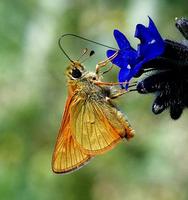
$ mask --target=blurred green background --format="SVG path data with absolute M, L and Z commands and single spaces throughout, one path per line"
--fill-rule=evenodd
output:
M 154 116 L 151 111 L 152 96 L 147 96 L 130 93 L 120 98 L 116 103 L 128 117 L 136 132 L 135 137 L 129 142 L 119 144 L 115 149 L 94 159 L 86 166 L 80 170 L 63 176 L 54 174 L 51 170 L 51 158 L 59 127 L 66 97 L 66 80 L 64 74 L 68 61 L 59 49 L 57 42 L 60 35 L 66 33 L 74 33 L 112 46 L 116 45 L 112 35 L 113 29 L 117 28 L 126 34 L 134 47 L 140 42 L 133 37 L 136 23 L 148 24 L 148 15 L 153 19 L 163 37 L 179 41 L 183 39 L 181 35 L 174 26 L 175 17 L 188 16 L 187 0 L 165 0 L 161 1 L 155 0 L 85 0 L 22 0 L 0 0 L 0 103 L 1 107 L 0 116 L 0 200 L 49 200 L 53 199 L 74 200 L 160 200 L 188 200 L 188 145 L 187 147 L 188 137 L 187 124 L 188 114 L 186 110 L 178 121 L 171 120 L 167 111 L 159 116 Z M 72 59 L 78 58 L 83 48 L 87 47 L 96 51 L 96 55 L 84 62 L 89 70 L 95 70 L 95 64 L 105 58 L 105 48 L 84 42 L 74 38 L 65 38 L 64 46 Z M 105 78 L 109 81 L 116 79 L 117 69 L 111 73 Z

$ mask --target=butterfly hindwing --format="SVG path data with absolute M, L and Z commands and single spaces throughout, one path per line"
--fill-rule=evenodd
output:
M 123 116 L 110 102 L 106 101 L 97 101 L 91 98 L 86 100 L 84 99 L 77 100 L 71 108 L 70 114 L 71 120 L 71 129 L 75 140 L 83 150 L 86 153 L 93 155 L 100 154 L 105 152 L 111 149 L 123 138 L 128 138 L 133 136 L 133 131 L 126 119 Z

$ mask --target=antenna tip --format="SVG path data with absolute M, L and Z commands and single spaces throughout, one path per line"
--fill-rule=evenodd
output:
M 91 56 L 95 54 L 95 51 L 93 50 L 91 50 L 89 56 Z

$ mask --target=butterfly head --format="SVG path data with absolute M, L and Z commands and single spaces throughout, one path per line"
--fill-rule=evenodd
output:
M 80 79 L 83 75 L 85 71 L 85 69 L 83 65 L 79 62 L 78 61 L 75 61 L 71 62 L 69 66 L 68 66 L 66 71 L 66 75 L 72 80 Z
M 93 72 L 89 72 L 85 70 L 85 68 L 81 63 L 77 61 L 73 61 L 73 63 L 72 61 L 68 67 L 67 66 L 66 74 L 70 80 L 83 80 L 87 79 L 87 80 L 92 82 L 93 81 L 99 80 L 98 79 L 97 74 Z

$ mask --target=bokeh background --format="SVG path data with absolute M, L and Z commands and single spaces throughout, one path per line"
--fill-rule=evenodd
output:
M 133 37 L 136 23 L 148 24 L 148 15 L 154 20 L 161 34 L 165 38 L 181 41 L 183 38 L 174 25 L 175 17 L 188 16 L 187 0 L 165 0 L 161 1 L 155 0 L 103 0 L 26 0 L 0 0 L 0 7 L 0 199 L 5 200 L 49 200 L 53 199 L 74 200 L 168 200 L 188 200 L 188 194 L 188 129 L 187 121 L 188 117 L 188 111 L 184 111 L 182 116 L 177 122 L 170 119 L 168 112 L 155 117 L 150 110 L 153 96 L 130 93 L 120 98 L 116 102 L 129 119 L 136 132 L 135 138 L 128 142 L 119 144 L 115 149 L 94 159 L 86 166 L 80 170 L 64 176 L 54 174 L 51 170 L 51 158 L 59 127 L 66 98 L 66 79 L 64 74 L 68 61 L 57 46 L 57 41 L 61 34 L 68 33 L 73 33 L 116 47 L 112 34 L 113 29 L 117 28 L 126 34 L 134 48 L 138 44 L 138 40 Z M 95 69 L 95 64 L 105 58 L 105 48 L 73 38 L 67 37 L 64 41 L 63 46 L 72 59 L 77 59 L 85 47 L 95 50 L 96 54 L 84 63 L 90 71 Z M 113 69 L 105 78 L 109 81 L 116 80 L 117 69 Z

